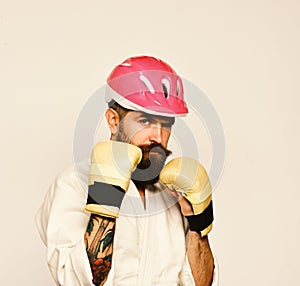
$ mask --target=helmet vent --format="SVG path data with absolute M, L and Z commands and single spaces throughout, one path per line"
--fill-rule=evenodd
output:
M 153 85 L 151 83 L 147 77 L 143 75 L 140 75 L 140 80 L 141 80 L 153 95 L 155 92 Z
M 177 96 L 179 96 L 180 92 L 180 85 L 178 80 L 177 79 L 176 93 Z
M 166 99 L 169 98 L 170 92 L 170 84 L 168 80 L 164 78 L 163 80 L 162 78 L 162 85 L 164 94 Z

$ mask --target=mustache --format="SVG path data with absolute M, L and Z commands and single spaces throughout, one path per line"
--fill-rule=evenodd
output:
M 142 151 L 143 154 L 148 153 L 151 151 L 155 151 L 161 154 L 161 155 L 168 156 L 173 153 L 172 152 L 172 151 L 163 146 L 162 144 L 158 143 L 152 143 L 148 145 L 140 145 L 138 146 Z

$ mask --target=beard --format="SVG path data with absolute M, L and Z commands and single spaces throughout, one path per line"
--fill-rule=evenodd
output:
M 167 158 L 172 152 L 162 145 L 158 143 L 153 143 L 149 145 L 141 145 L 137 146 L 142 150 L 142 158 L 140 162 L 135 170 L 132 174 L 131 179 L 135 183 L 136 187 L 140 187 L 143 188 L 149 185 L 157 183 L 159 180 L 159 175 L 164 165 Z M 124 125 L 120 124 L 118 133 L 115 140 L 123 142 L 130 143 L 130 139 L 126 136 L 123 130 L 123 126 Z
M 142 160 L 137 166 L 136 170 L 132 174 L 132 180 L 137 187 L 141 187 L 143 188 L 149 185 L 157 183 L 159 179 L 159 175 L 164 165 L 167 158 L 172 152 L 165 147 L 158 143 L 153 143 L 149 145 L 141 145 L 137 146 L 142 150 Z

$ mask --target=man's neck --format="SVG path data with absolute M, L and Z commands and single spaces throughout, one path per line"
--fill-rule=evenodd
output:
M 146 209 L 145 198 L 145 188 L 141 186 L 138 186 L 137 189 L 139 193 L 144 206 L 144 209 Z

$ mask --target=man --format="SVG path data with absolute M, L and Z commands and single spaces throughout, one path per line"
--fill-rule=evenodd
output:
M 106 101 L 109 106 L 106 112 L 106 120 L 111 133 L 111 141 L 99 142 L 93 149 L 89 171 L 79 169 L 77 174 L 72 168 L 63 173 L 52 186 L 37 216 L 37 224 L 43 240 L 48 247 L 48 265 L 57 285 L 116 285 L 121 286 L 146 285 L 212 285 L 214 262 L 207 235 L 211 229 L 213 221 L 210 183 L 203 167 L 194 160 L 186 158 L 175 158 L 165 165 L 165 161 L 171 152 L 167 147 L 175 117 L 184 116 L 188 113 L 183 94 L 183 87 L 181 79 L 170 66 L 157 58 L 142 56 L 127 59 L 113 70 L 107 81 Z M 88 177 L 88 195 L 77 176 Z

